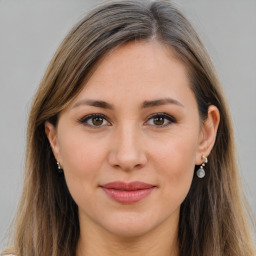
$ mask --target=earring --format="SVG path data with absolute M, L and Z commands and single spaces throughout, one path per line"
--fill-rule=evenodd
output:
M 57 160 L 58 173 L 62 174 L 63 172 L 63 170 L 59 162 Z
M 209 161 L 208 160 L 206 156 L 202 155 L 202 158 L 203 162 L 200 167 L 197 171 L 196 173 L 199 179 L 200 178 L 204 178 L 205 176 L 205 172 L 204 168 L 205 164 Z

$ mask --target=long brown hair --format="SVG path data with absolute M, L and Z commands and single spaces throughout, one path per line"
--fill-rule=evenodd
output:
M 59 113 L 66 108 L 82 89 L 104 55 L 109 51 L 127 42 L 138 40 L 156 40 L 170 47 L 187 68 L 191 87 L 197 100 L 198 108 L 202 120 L 206 119 L 209 105 L 216 105 L 220 112 L 220 122 L 215 144 L 206 167 L 206 177 L 201 180 L 194 176 L 190 191 L 181 206 L 179 228 L 179 242 L 180 256 L 255 256 L 254 246 L 247 223 L 246 206 L 236 165 L 234 139 L 230 116 L 219 81 L 209 56 L 197 34 L 185 17 L 169 2 L 162 0 L 152 2 L 146 1 L 121 0 L 107 2 L 98 6 L 82 19 L 70 32 L 59 47 L 46 72 L 35 96 L 28 121 L 26 163 L 26 171 L 23 191 L 16 220 L 13 250 L 5 251 L 20 256 L 69 256 L 74 255 L 79 237 L 79 226 L 77 206 L 71 197 L 66 185 L 64 175 L 58 174 L 56 163 L 46 136 L 44 125 L 47 120 L 57 125 Z

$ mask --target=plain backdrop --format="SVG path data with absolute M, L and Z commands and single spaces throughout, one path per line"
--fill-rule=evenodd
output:
M 24 166 L 26 123 L 32 97 L 41 79 L 52 56 L 66 34 L 79 19 L 93 6 L 100 1 L 78 0 L 60 0 L 56 1 L 34 0 L 27 1 L 23 0 L 0 0 L 0 125 L 0 248 L 4 247 L 4 239 L 9 225 L 14 215 L 21 192 Z M 256 172 L 255 168 L 256 150 L 256 23 L 256 0 L 175 0 L 176 5 L 181 9 L 196 28 L 207 47 L 219 73 L 230 107 L 233 118 L 238 154 L 239 165 L 247 197 L 255 215 L 256 211 Z

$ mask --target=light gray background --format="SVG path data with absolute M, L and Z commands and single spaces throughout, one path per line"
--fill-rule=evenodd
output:
M 0 123 L 0 241 L 0 248 L 3 247 L 5 234 L 15 212 L 22 185 L 25 145 L 25 137 L 26 123 L 31 99 L 54 52 L 68 31 L 83 15 L 86 11 L 98 1 L 78 0 L 41 1 L 0 0 Z M 256 189 L 255 185 L 256 177 L 255 162 L 256 154 L 256 61 L 256 0 L 176 0 L 177 6 L 181 8 L 196 28 L 206 45 L 215 63 L 228 99 L 233 117 L 234 125 L 239 156 L 239 164 L 247 196 L 255 215 L 256 212 Z

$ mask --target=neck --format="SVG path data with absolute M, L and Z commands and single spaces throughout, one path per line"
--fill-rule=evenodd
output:
M 105 230 L 103 231 L 94 226 L 83 228 L 81 226 L 81 232 L 80 237 L 77 248 L 77 256 L 94 256 L 98 255 L 111 256 L 139 256 L 143 255 L 152 256 L 179 256 L 178 235 L 178 224 L 170 226 L 163 222 L 162 226 L 159 226 L 153 230 L 142 235 L 134 237 L 122 237 L 112 234 Z

